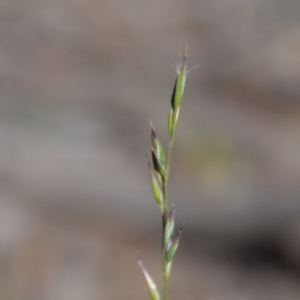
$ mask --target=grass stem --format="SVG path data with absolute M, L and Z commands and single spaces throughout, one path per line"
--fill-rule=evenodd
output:
M 169 178 L 171 162 L 172 153 L 174 141 L 174 132 L 169 142 L 167 155 L 166 174 L 163 184 L 164 206 L 162 222 L 163 223 L 162 230 L 162 255 L 163 277 L 163 300 L 167 300 L 168 275 L 167 272 L 167 263 L 165 257 L 165 246 L 166 248 L 165 241 L 165 230 L 167 221 L 168 209 L 168 194 Z

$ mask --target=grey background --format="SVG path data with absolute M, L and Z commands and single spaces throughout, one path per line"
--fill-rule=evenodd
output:
M 141 257 L 156 281 L 160 282 L 160 215 L 151 194 L 145 157 L 150 147 L 149 120 L 153 121 L 163 145 L 167 145 L 166 124 L 170 98 L 176 74 L 174 70 L 179 51 L 187 42 L 189 50 L 188 68 L 198 67 L 189 73 L 178 126 L 170 182 L 170 196 L 177 208 L 177 222 L 185 221 L 184 235 L 177 255 L 170 287 L 170 299 L 299 299 L 300 229 L 300 117 L 299 89 L 300 61 L 300 2 L 290 0 L 212 0 L 93 1 L 67 0 L 1 0 L 0 7 L 0 296 L 3 300 L 35 299 L 89 300 L 96 299 L 147 299 L 147 293 L 136 260 Z

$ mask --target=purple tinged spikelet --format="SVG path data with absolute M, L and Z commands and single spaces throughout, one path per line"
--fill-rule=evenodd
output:
M 165 177 L 165 171 L 166 173 L 165 164 L 165 156 L 163 148 L 159 140 L 158 140 L 156 132 L 152 122 L 150 122 L 151 132 L 151 143 L 152 145 L 151 150 L 153 165 L 156 172 L 163 178 Z
M 151 167 L 150 161 L 149 160 L 147 156 L 148 167 L 150 175 L 151 183 L 151 184 L 153 195 L 160 209 L 161 213 L 163 213 L 163 204 L 164 206 L 163 194 L 160 187 L 159 183 L 155 176 Z
M 169 212 L 167 218 L 166 227 L 165 225 L 164 242 L 165 247 L 169 242 L 174 232 L 175 224 L 175 208 L 174 204 L 173 204 L 170 211 Z
M 167 246 L 165 253 L 165 257 L 167 262 L 170 262 L 174 256 L 177 249 L 178 248 L 181 236 L 184 225 L 183 223 L 179 230 L 176 237 L 171 241 L 169 243 Z

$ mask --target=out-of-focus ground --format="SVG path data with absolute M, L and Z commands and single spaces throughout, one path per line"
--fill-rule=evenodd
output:
M 166 122 L 171 92 L 176 74 L 173 69 L 179 49 L 189 44 L 189 67 L 199 66 L 189 76 L 177 131 L 170 186 L 172 202 L 176 205 L 178 226 L 183 219 L 186 224 L 181 244 L 177 254 L 170 289 L 170 299 L 234 300 L 299 299 L 300 293 L 300 2 L 289 0 L 256 1 L 220 0 L 85 1 L 79 0 L 1 0 L 0 7 L 0 295 L 1 300 L 83 300 L 147 299 L 146 289 L 136 261 L 140 256 L 156 281 L 160 282 L 160 216 L 151 194 L 145 156 L 150 146 L 149 119 L 153 121 L 161 140 L 166 145 Z

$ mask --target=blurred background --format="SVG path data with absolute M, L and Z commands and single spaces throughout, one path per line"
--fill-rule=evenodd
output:
M 293 0 L 154 0 L 150 1 L 52 0 L 1 0 L 0 8 L 0 299 L 5 300 L 83 300 L 149 299 L 136 259 L 140 256 L 156 281 L 160 283 L 160 215 L 151 193 L 145 154 L 149 153 L 150 141 L 149 119 L 153 122 L 163 145 L 167 144 L 166 125 L 171 94 L 176 74 L 174 70 L 179 51 L 187 42 L 189 49 L 188 68 L 199 67 L 190 72 L 177 130 L 170 182 L 171 201 L 176 204 L 178 225 L 184 220 L 186 225 L 175 263 L 170 288 L 170 299 L 235 300 L 300 299 L 300 12 L 300 2 Z

